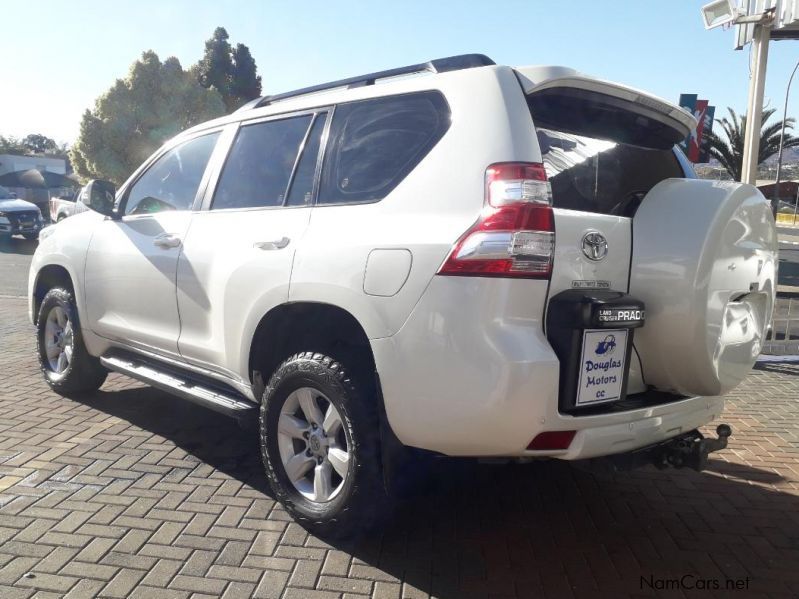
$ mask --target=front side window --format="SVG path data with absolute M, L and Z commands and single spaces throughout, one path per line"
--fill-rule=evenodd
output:
M 318 204 L 334 204 L 377 201 L 383 198 L 406 177 L 432 149 L 448 129 L 450 122 L 450 112 L 445 100 L 439 92 L 427 91 L 396 96 L 391 96 L 342 104 L 337 107 L 333 116 L 319 194 Z
M 220 133 L 216 132 L 186 141 L 168 151 L 156 160 L 132 186 L 127 195 L 125 214 L 130 215 L 148 214 L 169 210 L 190 210 L 193 206 L 204 173 Z
M 300 148 L 312 119 L 312 114 L 295 117 L 244 125 L 240 129 L 224 167 L 214 195 L 211 209 L 226 209 L 283 206 L 290 178 Z

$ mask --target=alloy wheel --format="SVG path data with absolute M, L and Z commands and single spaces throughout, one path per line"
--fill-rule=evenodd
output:
M 283 467 L 288 478 L 297 491 L 308 500 L 316 502 L 326 502 L 332 500 L 342 489 L 349 473 L 350 449 L 340 413 L 324 394 L 310 387 L 302 387 L 289 394 L 282 407 L 278 422 L 277 442 Z

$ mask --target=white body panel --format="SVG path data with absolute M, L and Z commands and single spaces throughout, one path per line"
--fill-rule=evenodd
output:
M 599 287 L 621 292 L 627 292 L 632 243 L 632 219 L 626 217 L 607 215 L 571 210 L 555 209 L 556 250 L 549 294 L 550 298 L 560 292 L 573 288 L 578 281 L 590 286 L 594 284 Z M 608 241 L 608 255 L 600 261 L 589 260 L 582 250 L 582 240 L 585 235 L 592 232 L 600 232 Z M 630 357 L 630 365 L 627 393 L 631 394 L 646 391 L 646 386 L 642 378 L 641 365 L 634 351 Z
M 177 303 L 180 315 L 180 335 L 178 343 L 181 356 L 189 363 L 245 381 L 249 379 L 248 365 L 249 343 L 245 354 L 241 355 L 242 339 L 251 340 L 261 317 L 273 308 L 287 301 L 294 253 L 308 224 L 311 208 L 255 209 L 207 211 L 194 213 L 177 268 Z
M 699 397 L 648 408 L 591 416 L 570 416 L 558 412 L 558 360 L 542 332 L 541 315 L 531 314 L 530 306 L 544 305 L 547 282 L 448 277 L 436 277 L 409 319 L 396 335 L 372 343 L 382 386 L 387 416 L 395 433 L 403 443 L 449 455 L 492 456 L 552 455 L 566 459 L 586 458 L 637 449 L 689 431 L 720 416 L 724 399 Z M 540 431 L 578 430 L 569 451 L 528 451 L 526 446 Z
M 289 301 L 323 301 L 341 307 L 356 316 L 370 339 L 392 336 L 406 319 L 457 239 L 476 219 L 483 206 L 485 169 L 491 163 L 518 160 L 537 162 L 541 159 L 528 109 L 512 69 L 494 67 L 441 75 L 423 87 L 424 78 L 407 79 L 406 86 L 413 89 L 438 88 L 445 92 L 452 114 L 452 127 L 422 161 L 384 200 L 370 204 L 315 207 L 304 239 L 296 254 Z M 406 249 L 411 255 L 412 266 L 405 282 L 395 295 L 377 297 L 364 293 L 364 274 L 370 251 L 378 249 Z
M 722 324 L 767 321 L 773 297 L 774 250 L 773 223 L 764 213 L 758 193 L 706 185 L 707 204 L 689 202 L 678 193 L 679 182 L 666 182 L 649 193 L 635 219 L 555 209 L 555 265 L 551 280 L 435 276 L 457 239 L 476 222 L 485 205 L 485 169 L 493 163 L 543 161 L 524 92 L 557 85 L 581 86 L 645 104 L 677 131 L 690 126 L 692 118 L 669 104 L 626 87 L 594 80 L 567 69 L 490 66 L 438 74 L 397 78 L 383 83 L 300 96 L 198 125 L 167 144 L 167 148 L 199 132 L 227 124 L 191 210 L 110 220 L 92 213 L 74 216 L 44 236 L 32 263 L 30 281 L 32 313 L 39 270 L 48 265 L 62 266 L 72 278 L 88 351 L 98 357 L 113 347 L 132 349 L 223 381 L 253 399 L 249 357 L 257 324 L 272 308 L 296 301 L 336 306 L 354 317 L 371 344 L 390 428 L 404 444 L 452 455 L 590 457 L 632 450 L 687 432 L 721 415 L 722 399 L 694 397 L 652 407 L 577 417 L 558 411 L 559 362 L 546 337 L 544 326 L 547 298 L 583 280 L 607 280 L 609 288 L 643 298 L 650 312 L 646 327 L 635 332 L 636 347 L 641 343 L 642 364 L 633 358 L 628 393 L 643 391 L 646 383 L 693 394 L 727 390 L 748 368 L 738 354 L 754 351 L 757 336 Z M 373 203 L 313 207 L 207 211 L 208 199 L 239 121 L 368 98 L 437 89 L 443 94 L 451 112 L 451 127 L 423 159 L 384 199 Z M 683 371 L 692 373 L 690 359 L 705 365 L 718 347 L 720 385 L 686 386 Z M 525 449 L 540 431 L 577 430 L 569 450 L 538 452 Z M 590 262 L 581 251 L 582 236 L 589 231 L 599 231 L 608 239 L 609 255 L 602 262 Z M 660 347 L 682 351 L 678 343 L 659 344 L 662 336 L 691 345 L 681 362 L 659 361 Z M 755 296 L 732 305 L 743 279 L 753 280 L 765 306 Z M 153 244 L 155 236 L 171 232 L 183 246 L 165 249 Z M 677 333 L 699 328 L 705 322 L 715 327 L 689 339 Z M 686 319 L 671 333 L 661 314 Z M 719 254 L 705 252 L 706 226 Z M 691 220 L 694 209 L 711 217 Z M 278 242 L 273 250 L 255 246 Z M 147 161 L 130 181 L 153 162 Z
M 106 219 L 95 227 L 86 259 L 84 282 L 87 301 L 83 324 L 100 336 L 127 343 L 139 348 L 178 357 L 177 340 L 180 328 L 175 288 L 177 266 L 180 247 L 161 247 L 155 244 L 159 235 L 170 234 L 180 240 L 184 238 L 192 216 L 190 211 L 168 211 L 149 215 L 126 216 L 119 220 Z

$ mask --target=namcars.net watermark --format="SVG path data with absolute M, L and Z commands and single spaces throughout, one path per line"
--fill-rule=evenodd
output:
M 748 590 L 751 580 L 749 576 L 742 578 L 705 578 L 692 574 L 686 574 L 679 577 L 673 577 L 663 578 L 652 575 L 646 576 L 640 576 L 639 589 L 656 590 L 705 590 L 709 591 L 722 590 L 732 591 L 741 590 Z

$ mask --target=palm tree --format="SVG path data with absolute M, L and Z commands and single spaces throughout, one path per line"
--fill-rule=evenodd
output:
M 744 134 L 746 127 L 746 115 L 738 116 L 733 109 L 728 107 L 730 119 L 724 118 L 716 119 L 724 131 L 726 140 L 711 131 L 706 133 L 710 155 L 717 159 L 735 181 L 739 181 L 741 177 L 744 142 Z M 762 128 L 761 132 L 758 159 L 758 165 L 779 151 L 780 135 L 782 122 L 766 125 L 767 120 L 774 114 L 775 109 L 771 108 L 762 111 Z M 783 144 L 784 148 L 799 146 L 799 139 L 786 133 Z M 794 118 L 786 118 L 785 130 L 793 129 Z

